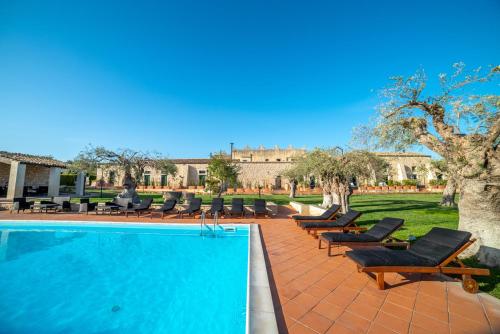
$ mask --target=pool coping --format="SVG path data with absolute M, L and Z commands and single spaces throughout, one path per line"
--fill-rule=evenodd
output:
M 248 255 L 247 305 L 246 328 L 246 333 L 279 333 L 276 318 L 268 276 L 264 252 L 262 245 L 260 234 L 260 228 L 258 224 L 241 224 L 248 227 L 249 248 Z M 135 225 L 135 227 L 143 226 L 154 227 L 158 228 L 177 225 L 184 226 L 188 225 L 195 226 L 199 224 L 173 223 L 153 223 L 131 222 L 99 221 L 81 221 L 69 220 L 67 221 L 48 221 L 56 225 L 63 225 L 68 222 L 77 224 L 94 226 L 105 225 L 111 226 L 116 225 Z M 16 222 L 22 222 L 26 223 L 35 222 L 47 222 L 47 220 L 16 220 Z M 10 221 L 12 220 L 0 219 L 0 222 Z
M 248 295 L 247 333 L 278 333 L 278 329 L 269 281 L 267 271 L 266 263 L 260 235 L 260 228 L 258 224 L 249 224 L 250 251 L 249 252 L 249 272 Z

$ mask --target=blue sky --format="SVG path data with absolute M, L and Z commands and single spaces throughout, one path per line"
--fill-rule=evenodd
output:
M 493 1 L 259 1 L 115 1 L 0 1 L 0 149 L 35 154 L 49 154 L 64 160 L 72 158 L 89 143 L 114 148 L 126 147 L 160 152 L 171 157 L 205 157 L 210 152 L 228 148 L 231 141 L 238 147 L 249 145 L 313 147 L 348 145 L 352 127 L 367 121 L 378 102 L 376 91 L 385 85 L 389 76 L 410 74 L 422 66 L 430 76 L 450 69 L 452 62 L 463 61 L 473 67 L 497 63 L 500 55 L 500 1 Z

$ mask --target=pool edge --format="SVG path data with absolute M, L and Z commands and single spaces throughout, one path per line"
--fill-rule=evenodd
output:
M 247 333 L 278 333 L 278 329 L 269 281 L 267 271 L 263 247 L 261 241 L 259 228 L 259 224 L 249 224 L 250 247 L 249 260 L 249 282 L 248 286 L 249 290 L 248 305 Z

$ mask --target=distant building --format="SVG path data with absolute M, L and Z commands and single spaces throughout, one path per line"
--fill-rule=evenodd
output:
M 260 186 L 269 189 L 288 189 L 289 185 L 288 179 L 284 175 L 287 170 L 292 167 L 295 159 L 306 153 L 306 149 L 300 149 L 291 147 L 285 148 L 266 148 L 262 147 L 255 148 L 234 149 L 232 158 L 240 170 L 238 177 L 239 187 L 255 189 Z M 173 159 L 172 162 L 177 166 L 178 172 L 175 177 L 164 175 L 153 167 L 146 167 L 141 184 L 148 186 L 154 185 L 159 188 L 185 188 L 199 186 L 203 186 L 207 177 L 207 169 L 210 159 Z M 374 153 L 388 161 L 390 166 L 387 177 L 388 180 L 401 181 L 405 179 L 417 179 L 424 185 L 436 177 L 431 171 L 431 156 L 422 154 L 397 152 L 393 153 Z M 97 173 L 98 180 L 102 177 L 105 183 L 120 185 L 124 173 L 112 167 L 104 169 L 99 169 Z M 360 182 L 374 185 L 376 180 L 364 180 Z M 428 170 L 425 174 L 421 172 L 423 166 Z

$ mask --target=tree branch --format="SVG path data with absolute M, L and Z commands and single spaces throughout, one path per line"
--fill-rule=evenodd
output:
M 493 147 L 494 150 L 498 144 L 498 139 L 500 135 L 500 114 L 497 114 L 495 119 L 487 134 L 486 144 L 487 148 L 489 148 Z
M 447 155 L 446 145 L 440 141 L 437 137 L 428 132 L 427 127 L 427 121 L 422 118 L 410 118 L 403 121 L 403 126 L 406 127 L 412 131 L 419 142 L 435 152 L 439 153 L 441 156 L 446 157 Z

